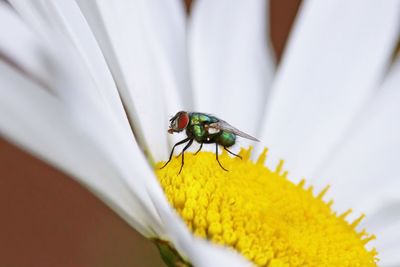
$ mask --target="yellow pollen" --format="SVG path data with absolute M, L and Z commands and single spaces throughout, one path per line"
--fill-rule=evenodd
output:
M 194 234 L 218 244 L 231 247 L 258 266 L 282 267 L 311 266 L 325 267 L 340 266 L 377 266 L 376 251 L 366 249 L 366 243 L 375 238 L 364 231 L 359 232 L 355 229 L 365 215 L 352 222 L 347 222 L 346 217 L 351 211 L 338 215 L 331 210 L 332 201 L 326 202 L 322 199 L 329 187 L 327 187 L 315 196 L 311 187 L 306 188 L 304 179 L 297 185 L 285 178 L 287 173 L 283 171 L 283 160 L 273 172 L 264 165 L 267 149 L 262 153 L 256 163 L 249 160 L 251 149 L 246 150 L 242 149 L 240 153 L 242 159 L 222 153 L 219 158 L 222 165 L 230 171 L 226 172 L 220 168 L 213 152 L 201 152 L 196 155 L 189 153 L 185 153 L 185 162 L 182 172 L 178 175 L 181 164 L 181 158 L 174 158 L 164 169 L 159 169 L 162 163 L 157 164 L 156 173 L 169 201 L 174 207 Z

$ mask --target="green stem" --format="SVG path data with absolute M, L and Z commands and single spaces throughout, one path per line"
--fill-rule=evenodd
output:
M 191 267 L 192 265 L 183 259 L 176 250 L 172 247 L 171 247 L 169 243 L 165 241 L 157 239 L 153 240 L 157 247 L 163 260 L 168 267 Z

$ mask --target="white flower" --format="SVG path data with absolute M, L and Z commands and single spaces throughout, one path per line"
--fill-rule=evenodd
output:
M 364 223 L 378 238 L 376 244 L 382 266 L 394 266 L 399 264 L 400 191 L 398 163 L 400 144 L 398 118 L 400 114 L 400 61 L 391 62 L 394 48 L 399 38 L 400 1 L 392 0 L 383 2 L 369 1 L 310 1 L 303 4 L 283 60 L 273 77 L 274 63 L 266 41 L 266 3 L 262 0 L 243 1 L 203 0 L 196 2 L 188 22 L 181 2 L 176 0 L 94 1 L 34 1 L 10 0 L 12 7 L 0 2 L 0 131 L 7 138 L 76 178 L 146 237 L 169 240 L 194 266 L 240 266 L 248 264 L 237 254 L 193 237 L 169 205 L 145 157 L 158 161 L 167 158 L 170 145 L 175 141 L 166 135 L 168 116 L 181 109 L 198 110 L 219 114 L 234 125 L 258 137 L 271 148 L 272 159 L 285 158 L 292 177 L 315 177 L 311 182 L 319 187 L 332 184 L 331 192 L 339 211 L 348 206 L 368 215 Z

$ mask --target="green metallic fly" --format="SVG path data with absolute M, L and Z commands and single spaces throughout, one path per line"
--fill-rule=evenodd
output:
M 172 134 L 175 132 L 181 132 L 186 129 L 187 138 L 184 139 L 176 143 L 173 147 L 168 160 L 160 169 L 164 168 L 171 160 L 176 146 L 187 143 L 181 152 L 182 158 L 182 162 L 179 174 L 181 173 L 184 163 L 184 153 L 192 144 L 194 140 L 200 144 L 200 147 L 195 154 L 196 155 L 202 148 L 204 144 L 216 143 L 216 159 L 221 168 L 226 171 L 229 171 L 223 167 L 218 158 L 218 145 L 222 146 L 226 151 L 235 156 L 240 158 L 242 157 L 228 150 L 228 148 L 234 145 L 236 141 L 236 135 L 253 141 L 260 141 L 255 138 L 237 129 L 226 122 L 212 115 L 196 112 L 179 111 L 176 115 L 171 118 L 168 133 Z

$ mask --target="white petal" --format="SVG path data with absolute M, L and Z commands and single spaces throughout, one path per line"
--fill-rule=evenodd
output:
M 400 91 L 398 90 L 400 82 L 400 59 L 394 67 L 382 86 L 370 100 L 370 102 L 365 109 L 354 122 L 343 142 L 338 147 L 322 169 L 317 174 L 318 177 L 324 177 L 317 180 L 324 183 L 331 182 L 333 186 L 332 190 L 339 201 L 343 199 L 347 205 L 357 205 L 365 211 L 365 209 L 373 210 L 374 206 L 379 206 L 383 196 L 388 198 L 397 196 L 400 200 L 400 182 L 398 178 L 400 174 L 399 166 L 400 162 L 399 152 L 400 148 L 400 125 L 397 123 L 400 116 Z M 370 203 L 365 203 L 365 200 L 373 198 L 376 204 Z M 391 190 L 394 195 L 387 195 Z M 357 190 L 354 190 L 354 185 L 357 185 Z M 382 188 L 386 188 L 385 192 L 382 192 Z M 337 192 L 334 191 L 337 186 Z
M 257 134 L 262 113 L 265 105 L 274 68 L 274 62 L 268 38 L 268 18 L 267 1 L 262 0 L 240 1 L 222 0 L 218 1 L 202 0 L 194 3 L 189 31 L 190 35 L 189 41 L 191 72 L 193 83 L 196 110 L 209 113 L 213 113 L 242 130 L 252 135 Z
M 47 68 L 44 67 L 43 57 L 38 56 L 46 51 L 46 46 L 42 43 L 40 43 L 34 34 L 30 31 L 20 22 L 16 19 L 16 15 L 9 6 L 1 2 L 0 3 L 0 16 L 1 20 L 0 29 L 0 33 L 3 38 L 1 38 L 0 47 L 0 52 L 5 59 L 17 65 L 33 79 L 46 86 L 49 82 Z M 10 27 L 11 24 L 14 27 Z
M 190 260 L 195 266 L 204 267 L 218 267 L 222 266 L 241 267 L 249 267 L 254 265 L 245 259 L 240 255 L 236 252 L 228 248 L 223 247 L 215 245 L 205 241 L 198 238 L 190 238 L 192 239 L 181 240 L 181 244 L 185 247 L 185 251 L 189 256 Z
M 322 162 L 331 150 L 336 146 L 356 115 L 367 102 L 374 90 L 379 84 L 388 66 L 393 49 L 398 39 L 400 20 L 400 2 L 396 0 L 380 2 L 369 0 L 348 1 L 344 0 L 333 0 L 331 1 L 308 1 L 303 4 L 272 90 L 271 101 L 266 114 L 264 129 L 261 139 L 268 145 L 272 156 L 286 160 L 290 176 L 298 178 L 309 177 Z
M 391 201 L 384 199 L 381 207 L 380 207 L 373 213 L 368 214 L 364 223 L 362 223 L 361 227 L 376 235 L 377 239 L 367 245 L 372 248 L 373 247 L 378 248 L 379 266 L 385 266 L 389 267 L 398 266 L 400 262 L 400 257 L 397 255 L 400 248 L 400 203 L 399 199 Z
M 377 238 L 376 243 L 378 250 L 378 256 L 380 260 L 379 262 L 379 266 L 386 267 L 394 267 L 400 265 L 400 258 L 399 253 L 400 247 L 399 243 L 400 237 L 400 221 L 398 221 L 397 224 L 393 224 L 387 227 L 381 232 L 376 232 Z
M 104 155 L 100 148 L 93 144 L 90 137 L 84 135 L 74 124 L 63 108 L 61 103 L 46 91 L 25 78 L 0 61 L 0 130 L 2 135 L 50 163 L 70 174 L 96 194 L 114 210 L 145 236 L 155 235 L 148 226 L 152 225 L 147 221 L 151 218 L 142 204 L 131 191 L 127 183 L 121 178 L 121 174 Z
M 351 207 L 360 212 L 365 212 L 367 216 L 363 225 L 369 231 L 378 235 L 378 240 L 376 244 L 378 251 L 387 252 L 387 242 L 394 242 L 384 238 L 396 239 L 397 245 L 400 241 L 400 237 L 395 232 L 391 233 L 392 229 L 400 225 L 400 168 L 400 159 L 399 155 L 400 147 L 400 127 L 399 123 L 400 113 L 400 92 L 399 88 L 400 80 L 400 60 L 399 58 L 382 86 L 371 99 L 365 109 L 353 124 L 344 140 L 318 173 L 317 177 L 323 177 L 323 180 L 313 181 L 320 183 L 329 183 L 333 185 L 330 195 L 334 197 L 336 208 L 342 210 Z M 382 263 L 392 260 L 382 258 Z
M 118 93 L 116 86 L 98 45 L 90 29 L 77 4 L 73 1 L 40 1 L 30 2 L 18 0 L 11 0 L 12 4 L 21 15 L 28 25 L 34 26 L 38 33 L 49 38 L 54 38 L 54 32 L 62 34 L 65 38 L 63 41 L 69 42 L 76 55 L 74 63 L 79 65 L 83 69 L 84 75 L 91 79 L 92 85 L 87 87 L 86 90 L 92 90 L 89 97 L 97 98 L 104 103 L 104 108 L 110 111 L 128 134 L 130 131 L 130 127 L 120 99 Z M 24 53 L 25 49 L 32 46 L 27 46 L 20 49 L 14 45 L 22 43 L 17 38 L 13 38 L 14 54 L 19 55 Z M 29 71 L 35 72 L 37 68 L 29 68 Z M 30 55 L 38 55 L 38 53 L 31 53 Z
M 99 153 L 98 157 L 104 158 L 117 174 L 132 196 L 124 204 L 137 210 L 135 213 L 131 209 L 130 220 L 140 221 L 139 230 L 143 232 L 143 224 L 147 227 L 147 231 L 163 232 L 161 224 L 153 206 L 146 191 L 146 187 L 160 187 L 153 173 L 133 138 L 108 110 L 104 108 L 104 103 L 98 98 L 91 97 L 93 83 L 91 79 L 85 75 L 85 71 L 68 45 L 63 45 L 57 35 L 54 35 L 53 44 L 62 50 L 62 54 L 54 53 L 54 47 L 49 47 L 50 51 L 29 57 L 36 59 L 41 68 L 45 70 L 50 86 L 44 95 L 35 95 L 37 90 L 29 90 L 33 92 L 15 91 L 11 101 L 8 96 L 1 100 L 8 102 L 5 107 L 3 131 L 16 142 L 21 143 L 28 148 L 53 163 L 57 161 L 57 166 L 65 168 L 61 159 L 59 163 L 57 158 L 49 158 L 47 152 L 50 148 L 43 145 L 44 152 L 35 146 L 52 139 L 57 144 L 51 144 L 52 153 L 63 153 L 64 147 L 56 147 L 61 142 L 74 142 L 75 139 L 69 140 L 68 130 L 66 136 L 62 135 L 57 139 L 59 132 L 55 123 L 55 133 L 51 132 L 55 118 L 52 113 L 58 114 L 62 112 L 59 122 L 60 127 L 72 127 L 71 131 L 85 137 L 91 145 L 96 148 L 95 154 Z M 14 75 L 15 83 L 11 78 L 12 70 L 7 71 L 7 66 L 4 65 L 3 83 L 8 85 L 7 89 L 23 90 L 35 86 L 31 80 L 31 85 L 21 76 Z M 6 23 L 12 29 L 24 28 L 23 24 L 9 13 L 9 17 L 3 16 L 1 23 Z M 25 119 L 20 113 L 19 99 L 29 98 L 29 93 L 38 100 L 30 106 L 26 104 Z M 36 50 L 29 49 L 30 42 L 25 42 L 24 34 L 29 31 L 26 27 L 24 31 L 19 31 L 16 40 L 21 42 L 21 47 L 35 54 Z M 98 191 L 95 178 L 91 176 L 77 175 L 80 181 Z M 45 134 L 41 140 L 29 139 L 31 132 L 34 139 L 36 130 L 47 129 L 49 137 Z M 35 120 L 31 121 L 29 115 L 34 114 L 37 107 L 42 120 L 35 126 Z M 73 150 L 65 155 L 72 157 L 80 153 L 79 146 L 72 145 Z M 11 61 L 10 63 L 22 70 L 26 69 L 26 65 L 17 65 L 20 63 Z M 14 122 L 6 119 L 15 113 L 19 115 Z M 73 174 L 73 164 L 69 164 L 67 170 Z M 46 99 L 46 94 L 51 100 L 42 100 L 50 102 L 41 103 L 41 98 Z M 108 194 L 118 196 L 118 191 L 112 191 Z M 87 168 L 98 168 L 94 165 L 88 165 Z M 65 125 L 62 116 L 67 117 Z M 61 110 L 52 112 L 55 107 Z M 8 91 L 1 92 L 6 96 Z M 49 112 L 48 116 L 41 115 Z M 105 201 L 110 204 L 106 196 Z M 100 199 L 104 196 L 99 194 Z M 75 158 L 80 159 L 80 155 Z
M 83 13 L 90 25 L 96 37 L 110 67 L 133 124 L 137 138 L 151 150 L 147 152 L 152 154 L 155 159 L 165 159 L 168 153 L 166 133 L 168 122 L 168 116 L 173 114 L 183 106 L 178 91 L 188 87 L 186 71 L 184 14 L 182 3 L 176 0 L 162 1 L 125 1 L 121 2 L 107 1 L 83 1 L 77 1 Z

